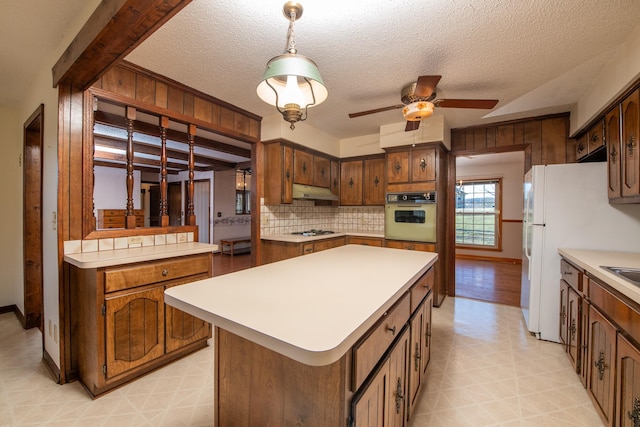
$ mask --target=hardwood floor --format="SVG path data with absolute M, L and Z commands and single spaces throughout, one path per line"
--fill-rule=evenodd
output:
M 455 273 L 456 281 L 456 296 L 469 298 L 513 306 L 520 306 L 521 263 L 469 259 L 456 257 L 456 269 Z
M 252 267 L 251 266 L 251 257 L 250 253 L 240 254 L 232 256 L 224 255 L 218 253 L 213 255 L 213 276 L 218 276 Z

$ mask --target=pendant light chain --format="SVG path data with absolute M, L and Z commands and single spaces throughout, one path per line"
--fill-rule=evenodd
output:
M 291 54 L 296 54 L 297 52 L 295 38 L 294 30 L 294 26 L 296 19 L 296 13 L 293 9 L 290 13 L 290 22 L 287 37 L 287 52 Z

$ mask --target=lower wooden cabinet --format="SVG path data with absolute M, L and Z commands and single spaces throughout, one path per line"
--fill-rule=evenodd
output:
M 409 389 L 407 405 L 407 420 L 413 412 L 414 407 L 418 400 L 419 392 L 426 377 L 426 372 L 430 359 L 431 325 L 433 301 L 433 293 L 431 291 L 414 313 L 410 323 L 411 329 L 411 338 L 409 348 L 409 360 L 407 368 L 408 372 Z
M 97 396 L 164 364 L 207 345 L 207 339 L 211 337 L 211 324 L 163 303 L 165 288 L 213 276 L 211 253 L 206 253 L 168 259 L 89 269 L 70 267 L 72 364 L 77 372 L 80 380 L 92 396 Z
M 640 425 L 640 350 L 627 339 L 623 336 L 619 334 L 617 349 L 617 398 L 616 419 L 613 425 L 628 427 L 634 427 Z
M 601 416 L 607 425 L 611 425 L 613 415 L 614 405 L 615 366 L 616 360 L 615 356 L 617 332 L 615 327 L 595 308 L 591 305 L 589 316 L 589 341 L 590 349 L 589 353 L 590 373 L 587 387 L 590 395 Z
M 358 236 L 347 236 L 347 244 L 356 244 L 370 246 L 382 247 L 384 242 L 383 238 L 370 237 Z
M 262 240 L 261 246 L 262 264 L 275 262 L 328 249 L 345 245 L 346 239 L 344 236 L 330 238 L 301 243 L 277 241 L 275 240 Z
M 390 385 L 389 359 L 386 359 L 377 373 L 372 379 L 364 391 L 358 397 L 353 399 L 352 404 L 352 411 L 353 417 L 350 427 L 382 427 L 386 425 L 385 416 L 388 412 L 387 397 Z

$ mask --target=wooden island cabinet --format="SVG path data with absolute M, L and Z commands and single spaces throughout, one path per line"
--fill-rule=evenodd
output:
M 214 426 L 228 426 L 303 425 L 307 427 L 403 427 L 408 425 L 414 405 L 424 383 L 430 353 L 433 264 L 437 258 L 436 254 L 403 253 L 386 248 L 357 245 L 349 245 L 237 272 L 233 284 L 222 276 L 172 288 L 164 292 L 167 303 L 210 321 L 215 325 L 215 367 Z M 301 272 L 313 272 L 302 279 L 297 276 Z M 356 296 L 361 299 L 357 307 L 352 304 Z M 335 265 L 331 270 L 321 267 L 329 264 Z M 251 300 L 262 301 L 260 305 L 250 304 Z
M 211 252 L 191 255 L 139 262 L 130 262 L 102 267 L 86 268 L 70 265 L 72 347 L 79 378 L 91 396 L 96 397 L 151 370 L 205 346 L 211 335 L 211 325 L 203 320 L 164 304 L 164 291 L 175 286 L 212 276 L 212 261 Z

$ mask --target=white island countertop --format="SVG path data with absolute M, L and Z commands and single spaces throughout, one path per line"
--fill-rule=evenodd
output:
M 181 243 L 120 249 L 79 253 L 75 254 L 68 254 L 64 256 L 64 261 L 77 267 L 84 269 L 105 267 L 130 263 L 156 260 L 217 251 L 218 245 L 194 242 Z
M 559 253 L 568 260 L 589 273 L 636 302 L 640 304 L 640 288 L 634 285 L 626 280 L 601 267 L 603 266 L 635 268 L 640 268 L 640 253 L 591 250 L 560 248 Z
M 165 291 L 165 303 L 210 322 L 219 327 L 307 365 L 320 366 L 331 364 L 341 358 L 366 331 L 409 289 L 412 284 L 437 261 L 436 253 L 356 245 L 348 245 L 293 258 L 179 286 L 171 287 Z

